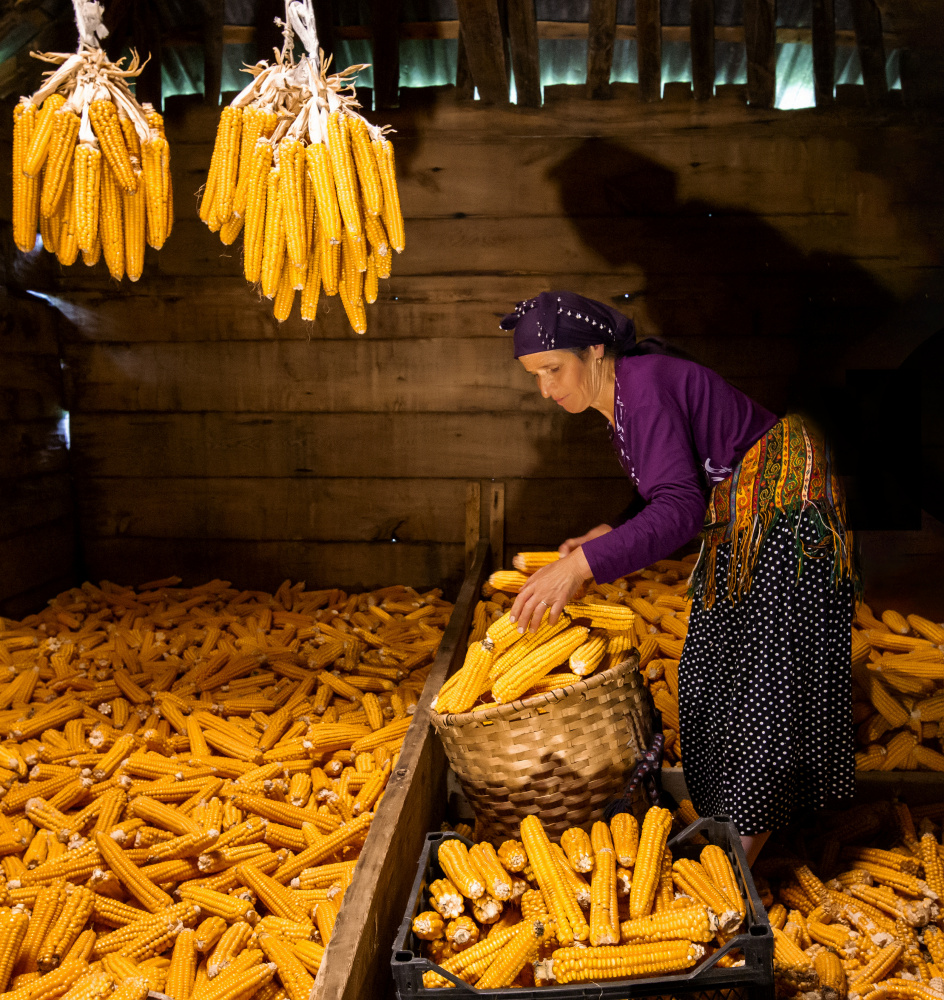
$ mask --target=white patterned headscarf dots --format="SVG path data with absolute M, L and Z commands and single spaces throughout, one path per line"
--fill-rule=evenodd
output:
M 515 310 L 500 321 L 500 329 L 514 330 L 514 357 L 561 349 L 582 349 L 597 344 L 614 347 L 618 355 L 630 354 L 635 343 L 635 330 L 633 321 L 614 308 L 571 292 L 543 292 L 533 298 L 517 303 Z

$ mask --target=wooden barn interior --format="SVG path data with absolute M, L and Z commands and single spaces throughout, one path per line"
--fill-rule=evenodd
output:
M 357 335 L 337 297 L 322 296 L 315 322 L 274 319 L 272 303 L 244 280 L 241 241 L 226 247 L 197 215 L 221 110 L 248 79 L 241 71 L 281 46 L 284 3 L 268 0 L 103 0 L 108 57 L 150 55 L 135 92 L 163 113 L 171 153 L 175 226 L 162 250 L 147 249 L 140 281 L 113 281 L 104 263 L 63 267 L 43 247 L 17 251 L 12 234 L 11 169 L 14 106 L 39 87 L 46 66 L 31 53 L 75 50 L 73 7 L 63 0 L 2 0 L 0 24 L 0 625 L 36 613 L 59 593 L 87 580 L 129 585 L 179 576 L 187 587 L 221 579 L 247 591 L 275 592 L 284 581 L 354 591 L 402 584 L 465 597 L 466 618 L 447 635 L 440 684 L 472 619 L 472 558 L 487 538 L 496 569 L 522 550 L 543 550 L 619 515 L 635 500 L 596 411 L 567 416 L 535 391 L 498 322 L 517 302 L 547 290 L 569 289 L 614 306 L 633 319 L 639 337 L 660 337 L 778 414 L 799 410 L 831 435 L 861 553 L 867 601 L 939 622 L 944 616 L 944 184 L 944 20 L 935 0 L 314 0 L 318 43 L 337 69 L 361 63 L 356 92 L 366 119 L 391 130 L 407 242 Z M 317 996 L 367 997 L 389 990 L 388 950 L 423 837 L 446 779 L 442 752 L 425 729 L 404 751 L 385 803 L 389 816 L 362 880 L 370 902 L 379 886 L 401 906 L 374 924 L 364 905 L 343 927 L 362 921 Z
M 2 496 L 0 610 L 24 612 L 73 580 L 106 578 L 131 583 L 175 573 L 190 581 L 221 576 L 245 586 L 274 587 L 285 577 L 315 585 L 378 585 L 390 580 L 455 588 L 465 572 L 466 494 L 479 486 L 484 522 L 493 492 L 504 492 L 504 551 L 554 544 L 620 512 L 631 498 L 596 413 L 570 419 L 534 393 L 496 322 L 516 301 L 546 289 L 574 289 L 625 310 L 642 336 L 660 335 L 778 412 L 805 406 L 837 429 L 841 465 L 856 496 L 868 585 L 939 616 L 940 574 L 933 569 L 944 548 L 938 378 L 942 359 L 941 20 L 917 0 L 816 0 L 782 27 L 773 0 L 745 1 L 742 24 L 716 26 L 713 0 L 694 0 L 683 24 L 668 24 L 668 4 L 638 0 L 633 18 L 615 1 L 556 5 L 527 2 L 316 4 L 320 44 L 341 63 L 356 43 L 372 64 L 371 87 L 357 91 L 370 120 L 393 127 L 408 243 L 368 315 L 367 334 L 354 336 L 336 300 L 323 300 L 316 323 L 274 322 L 270 305 L 243 282 L 238 247 L 225 248 L 194 215 L 213 144 L 222 81 L 279 42 L 278 5 L 264 2 L 231 25 L 222 1 L 173 7 L 157 2 L 117 0 L 104 5 L 110 53 L 135 46 L 152 57 L 136 86 L 165 113 L 171 147 L 177 229 L 160 255 L 150 250 L 140 282 L 115 284 L 103 266 L 61 268 L 47 253 L 17 254 L 9 238 L 10 190 L 3 187 Z M 27 1 L 6 5 L 0 36 L 15 46 L 0 66 L 4 100 L 2 154 L 9 164 L 11 107 L 43 70 L 29 51 L 72 49 L 75 28 L 68 5 Z M 417 60 L 437 45 L 452 52 L 456 80 L 426 88 L 396 85 L 407 72 L 401 50 Z M 790 47 L 801 52 L 810 108 L 774 108 L 778 61 Z M 167 94 L 169 71 L 187 62 L 205 93 Z M 689 49 L 690 81 L 664 80 L 669 50 Z M 627 48 L 639 81 L 609 83 L 614 56 Z M 584 73 L 580 82 L 541 84 L 555 58 Z M 856 82 L 836 84 L 835 64 L 856 55 L 862 70 Z M 745 81 L 712 85 L 734 67 L 746 65 Z M 570 11 L 569 20 L 544 20 L 542 6 Z

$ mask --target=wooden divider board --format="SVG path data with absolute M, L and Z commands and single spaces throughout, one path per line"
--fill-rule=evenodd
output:
M 461 665 L 474 608 L 490 567 L 489 543 L 484 540 L 477 545 L 473 564 L 465 579 L 397 763 L 375 817 L 312 991 L 311 1000 L 362 1000 L 385 997 L 391 991 L 391 947 L 408 902 L 408 897 L 426 833 L 438 827 L 445 813 L 445 779 L 448 766 L 440 742 L 429 726 L 429 703 L 446 678 Z

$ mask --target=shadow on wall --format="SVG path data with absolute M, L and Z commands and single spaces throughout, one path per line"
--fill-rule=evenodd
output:
M 847 386 L 848 359 L 888 318 L 900 303 L 851 258 L 825 252 L 804 253 L 756 214 L 697 200 L 679 200 L 675 173 L 613 140 L 590 138 L 561 160 L 549 174 L 560 187 L 562 206 L 583 243 L 615 269 L 635 269 L 644 273 L 646 285 L 633 309 L 640 335 L 658 334 L 716 370 L 777 413 L 798 410 L 809 415 L 832 435 L 841 470 L 855 478 L 874 476 L 874 462 L 860 461 L 863 443 L 873 436 L 868 420 L 883 420 L 881 413 L 862 409 L 856 385 Z M 851 489 L 864 502 L 863 516 L 871 528 L 909 527 L 919 512 L 913 503 L 904 523 L 879 523 L 883 513 L 867 501 L 871 493 L 864 479 Z M 626 310 L 626 301 L 614 302 Z
M 582 241 L 615 269 L 631 267 L 645 273 L 640 333 L 662 335 L 757 396 L 758 401 L 781 413 L 789 407 L 819 410 L 821 389 L 840 385 L 844 375 L 838 364 L 850 343 L 863 338 L 895 307 L 895 300 L 865 271 L 849 258 L 823 252 L 806 254 L 756 214 L 698 200 L 679 200 L 676 175 L 668 168 L 610 139 L 588 139 L 554 167 L 550 176 L 560 187 L 561 203 Z

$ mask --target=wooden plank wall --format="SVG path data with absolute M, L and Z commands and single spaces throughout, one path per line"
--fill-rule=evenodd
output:
M 318 585 L 458 582 L 463 568 L 466 484 L 492 478 L 506 483 L 506 556 L 522 546 L 548 546 L 616 514 L 630 498 L 597 413 L 568 417 L 537 396 L 496 324 L 516 300 L 550 288 L 570 288 L 624 307 L 645 334 L 662 334 L 774 409 L 837 398 L 846 368 L 895 366 L 940 325 L 943 304 L 940 130 L 899 110 L 886 116 L 848 108 L 773 113 L 743 106 L 743 89 L 727 100 L 640 103 L 633 86 L 615 85 L 613 101 L 587 102 L 582 88 L 548 88 L 541 111 L 457 103 L 452 93 L 402 91 L 400 109 L 381 113 L 394 128 L 408 244 L 359 338 L 351 332 L 336 298 L 325 302 L 313 328 L 294 316 L 280 327 L 241 277 L 240 244 L 227 249 L 195 217 L 196 194 L 205 176 L 218 115 L 190 99 L 169 100 L 166 121 L 172 147 L 177 226 L 161 253 L 149 251 L 143 279 L 116 287 L 103 268 L 74 267 L 57 279 L 57 302 L 77 332 L 64 347 L 72 384 L 73 449 L 82 538 L 89 574 L 133 582 L 177 572 L 190 583 L 219 574 L 244 586 L 273 587 L 286 577 Z
M 19 617 L 32 611 L 48 598 L 73 583 L 75 555 L 75 519 L 67 450 L 61 423 L 64 403 L 57 329 L 58 315 L 39 301 L 21 298 L 0 288 L 0 516 L 0 616 Z

